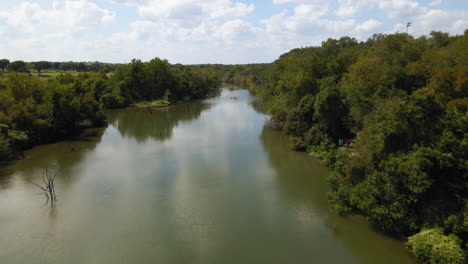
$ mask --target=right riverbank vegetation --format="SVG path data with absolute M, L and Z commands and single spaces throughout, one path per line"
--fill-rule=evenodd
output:
M 248 88 L 262 98 L 272 115 L 274 126 L 279 127 L 289 136 L 291 147 L 296 150 L 309 152 L 311 156 L 322 159 L 335 170 L 328 179 L 331 189 L 329 197 L 335 209 L 342 214 L 363 213 L 377 229 L 392 235 L 409 237 L 408 248 L 423 261 L 431 263 L 467 263 L 468 219 L 468 29 L 462 36 L 451 36 L 442 32 L 433 32 L 427 37 L 414 38 L 407 34 L 376 35 L 364 42 L 359 42 L 352 38 L 329 39 L 320 46 L 295 49 L 283 55 L 271 65 L 251 65 L 232 67 L 226 70 L 225 79 Z
M 359 213 L 367 216 L 371 224 L 380 231 L 398 237 L 408 237 L 407 247 L 424 262 L 450 264 L 467 263 L 468 229 L 468 29 L 462 36 L 451 36 L 442 32 L 432 32 L 428 35 L 417 38 L 401 33 L 385 35 L 378 33 L 363 43 L 348 37 L 324 41 L 321 46 L 293 49 L 270 64 L 230 65 L 201 65 L 195 66 L 171 65 L 165 60 L 155 59 L 145 63 L 135 59 L 130 64 L 117 65 L 110 72 L 106 66 L 98 67 L 92 72 L 59 73 L 56 77 L 43 79 L 26 72 L 35 64 L 3 66 L 9 73 L 4 73 L 0 80 L 0 161 L 11 159 L 21 150 L 34 144 L 46 143 L 75 134 L 83 127 L 106 123 L 101 109 L 126 107 L 131 105 L 150 106 L 204 98 L 224 81 L 249 89 L 260 97 L 272 117 L 270 125 L 283 131 L 288 135 L 292 149 L 308 152 L 312 157 L 319 158 L 334 169 L 328 180 L 330 187 L 329 198 L 334 208 L 341 214 Z

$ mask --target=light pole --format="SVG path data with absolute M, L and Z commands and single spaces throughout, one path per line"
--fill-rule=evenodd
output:
M 408 31 L 409 27 L 413 26 L 412 25 L 412 23 L 411 22 L 407 22 L 406 27 L 406 32 L 408 35 Z

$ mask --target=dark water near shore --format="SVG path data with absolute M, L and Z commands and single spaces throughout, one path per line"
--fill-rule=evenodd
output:
M 330 172 L 324 165 L 302 153 L 289 151 L 285 137 L 280 133 L 264 128 L 265 116 L 253 102 L 255 98 L 245 90 L 224 90 L 218 98 L 154 110 L 152 114 L 144 109 L 113 110 L 108 112 L 109 126 L 104 129 L 96 129 L 94 135 L 78 140 L 36 147 L 26 153 L 26 159 L 0 169 L 0 263 L 257 263 L 413 263 L 402 243 L 381 235 L 370 229 L 362 217 L 339 217 L 332 213 L 326 198 L 327 187 L 325 179 Z M 60 168 L 57 184 L 58 201 L 54 207 L 45 204 L 45 199 L 29 181 L 39 182 L 43 167 L 55 164 Z M 231 96 L 238 96 L 239 100 L 230 100 Z

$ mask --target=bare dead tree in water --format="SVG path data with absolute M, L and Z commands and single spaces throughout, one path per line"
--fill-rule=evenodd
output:
M 59 170 L 58 169 L 54 171 L 52 169 L 48 168 L 44 168 L 43 170 L 42 179 L 42 184 L 38 184 L 34 182 L 30 182 L 35 185 L 42 190 L 42 193 L 46 196 L 47 200 L 46 204 L 50 199 L 52 205 L 56 200 L 57 202 L 57 198 L 55 190 L 55 180 L 59 172 Z

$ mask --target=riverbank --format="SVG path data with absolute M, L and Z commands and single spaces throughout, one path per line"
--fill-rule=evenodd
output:
M 24 158 L 24 152 L 40 145 L 56 143 L 62 141 L 73 140 L 92 135 L 95 133 L 94 129 L 103 128 L 107 127 L 107 121 L 103 120 L 99 123 L 95 124 L 88 120 L 81 123 L 81 126 L 79 127 L 72 133 L 59 138 L 48 139 L 47 141 L 39 141 L 39 139 L 29 136 L 27 133 L 20 131 L 9 129 L 7 126 L 3 125 L 0 131 L 0 166 L 5 166 L 11 164 L 11 163 Z
M 288 137 L 292 149 L 306 152 L 315 157 L 321 159 L 335 171 L 327 178 L 331 189 L 329 196 L 336 210 L 344 215 L 357 212 L 364 214 L 375 228 L 385 233 L 409 238 L 408 248 L 422 260 L 434 263 L 463 263 L 463 258 L 468 252 L 468 172 L 466 164 L 467 150 L 466 138 L 468 125 L 467 110 L 468 95 L 463 88 L 467 83 L 466 58 L 458 56 L 467 50 L 468 34 L 452 36 L 445 35 L 446 42 L 436 48 L 431 44 L 442 32 L 432 32 L 430 37 L 415 38 L 406 34 L 391 34 L 361 42 L 351 38 L 329 39 L 320 46 L 295 49 L 282 55 L 270 67 L 248 66 L 240 67 L 232 79 L 255 92 L 262 98 L 274 119 Z M 420 247 L 435 249 L 419 251 Z
M 147 107 L 145 108 L 152 107 L 157 107 L 155 108 L 162 107 L 166 107 L 171 105 L 171 103 L 169 101 L 165 100 L 155 100 L 153 101 L 141 102 L 133 104 L 131 107 Z

